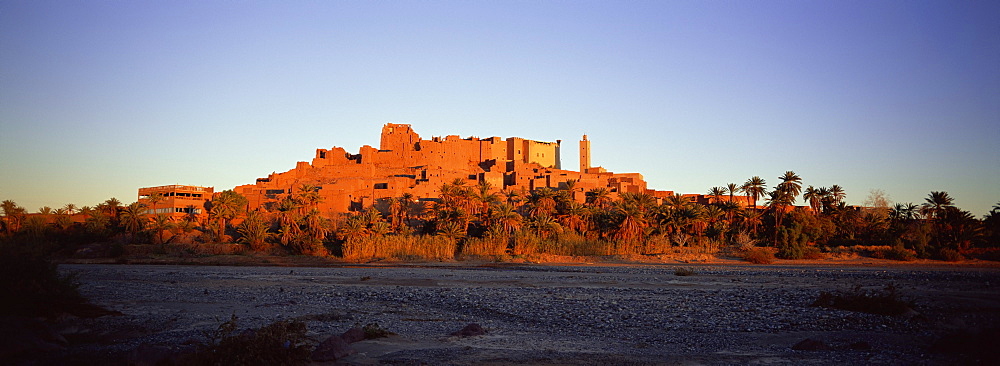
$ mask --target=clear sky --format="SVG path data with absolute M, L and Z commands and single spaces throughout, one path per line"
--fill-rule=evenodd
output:
M 42 206 L 94 205 L 111 197 L 133 203 L 138 187 L 172 184 L 203 185 L 225 190 L 312 159 L 316 148 L 376 146 L 383 123 L 409 123 L 425 138 L 444 135 L 520 137 L 546 141 L 563 140 L 564 167 L 577 167 L 577 142 L 584 133 L 592 140 L 593 163 L 615 172 L 642 172 L 651 188 L 696 194 L 759 174 L 772 187 L 787 169 L 801 175 L 804 185 L 845 187 L 848 203 L 860 204 L 872 189 L 884 190 L 892 201 L 921 203 L 930 191 L 949 191 L 958 205 L 979 217 L 1000 201 L 1000 1 L 218 1 L 4 1 L 0 2 L 0 199 L 11 199 L 33 212 Z

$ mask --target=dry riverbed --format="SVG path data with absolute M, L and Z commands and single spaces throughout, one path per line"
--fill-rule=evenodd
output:
M 687 364 L 947 364 L 995 359 L 1000 316 L 1000 272 L 995 268 L 784 266 L 683 266 L 694 271 L 694 275 L 676 276 L 678 265 L 587 266 L 505 265 L 449 264 L 442 265 L 352 266 L 321 268 L 61 264 L 60 270 L 79 273 L 81 292 L 95 303 L 124 314 L 93 319 L 66 319 L 59 330 L 74 344 L 47 360 L 56 363 L 73 360 L 109 363 L 149 359 L 135 349 L 182 351 L 205 339 L 204 335 L 235 315 L 240 328 L 257 328 L 279 320 L 302 319 L 316 343 L 358 325 L 374 323 L 397 335 L 352 344 L 357 353 L 335 362 L 342 364 Z M 848 291 L 856 286 L 877 291 L 892 283 L 916 311 L 902 316 L 887 316 L 809 306 L 822 291 Z M 448 335 L 471 323 L 481 324 L 487 334 L 460 338 Z M 822 343 L 821 350 L 796 350 L 791 347 L 808 338 Z

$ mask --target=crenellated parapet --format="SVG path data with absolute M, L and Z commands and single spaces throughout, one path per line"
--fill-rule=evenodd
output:
M 343 148 L 317 149 L 311 162 L 299 162 L 294 169 L 259 179 L 253 184 L 238 186 L 235 190 L 248 198 L 251 208 L 273 209 L 279 201 L 292 195 L 303 185 L 313 186 L 322 199 L 319 208 L 324 212 L 344 212 L 369 206 L 380 199 L 398 197 L 407 192 L 417 199 L 438 199 L 441 186 L 457 179 L 469 181 L 470 186 L 485 181 L 497 190 L 530 190 L 546 187 L 554 189 L 568 189 L 567 181 L 576 181 L 574 188 L 582 199 L 584 190 L 603 187 L 613 194 L 620 192 L 642 192 L 647 190 L 645 182 L 640 174 L 618 174 L 607 172 L 600 168 L 589 168 L 578 172 L 561 169 L 560 141 L 552 142 L 537 141 L 516 137 L 465 138 L 455 135 L 423 139 L 407 124 L 390 123 L 383 126 L 379 147 L 361 146 L 356 154 L 351 154 Z

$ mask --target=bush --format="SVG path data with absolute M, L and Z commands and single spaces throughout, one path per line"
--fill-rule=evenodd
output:
M 741 254 L 741 258 L 745 261 L 756 264 L 772 264 L 774 256 L 767 250 L 763 248 L 753 248 L 753 249 L 745 251 Z
M 74 275 L 70 274 L 63 275 L 58 273 L 56 265 L 39 256 L 15 252 L 5 247 L 0 253 L 0 314 L 7 316 L 53 317 L 63 313 L 75 313 L 83 307 L 88 307 L 87 301 L 78 291 L 78 284 Z
M 964 256 L 954 249 L 945 248 L 940 250 L 938 256 L 941 260 L 951 262 L 956 262 L 964 260 Z
M 837 293 L 821 292 L 819 296 L 810 306 L 821 307 L 883 315 L 900 315 L 905 313 L 911 311 L 911 303 L 902 300 L 894 286 L 890 284 L 880 291 L 876 290 L 863 290 L 860 285 L 856 286 L 851 292 Z
M 370 323 L 361 328 L 365 335 L 365 339 L 371 339 L 384 338 L 396 334 L 383 328 L 377 323 Z
M 676 268 L 674 274 L 677 276 L 689 276 L 697 274 L 694 270 L 686 268 Z
M 827 258 L 824 254 L 819 248 L 810 246 L 803 249 L 802 255 L 802 259 L 815 260 L 821 260 Z
M 237 328 L 237 318 L 234 314 L 231 319 L 223 323 L 213 332 L 206 334 L 210 340 L 209 344 L 203 346 L 192 357 L 195 364 L 204 365 L 302 365 L 309 363 L 311 353 L 307 342 L 305 323 L 298 321 L 279 321 L 256 330 L 247 330 L 233 335 Z
M 917 259 L 917 255 L 915 251 L 898 246 L 887 249 L 877 249 L 873 251 L 872 256 L 878 259 L 885 259 L 901 261 L 913 261 Z

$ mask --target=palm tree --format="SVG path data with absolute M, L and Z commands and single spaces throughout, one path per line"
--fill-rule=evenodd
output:
M 129 235 L 129 241 L 133 242 L 138 232 L 142 231 L 147 222 L 145 210 L 145 204 L 139 202 L 135 202 L 121 209 L 120 221 Z
M 753 206 L 755 209 L 758 199 L 764 196 L 767 192 L 766 182 L 758 176 L 753 176 L 746 181 L 740 188 L 743 192 L 751 197 Z
M 118 212 L 121 207 L 121 202 L 113 197 L 104 202 L 104 207 L 109 216 L 113 222 L 118 222 Z
M 304 218 L 305 227 L 305 231 L 313 242 L 313 246 L 322 245 L 322 243 L 330 232 L 329 224 L 326 219 L 321 216 L 319 210 L 314 208 L 308 212 Z M 370 210 L 373 211 L 377 213 L 377 210 Z
M 162 194 L 157 192 L 152 194 L 148 196 L 147 201 L 149 203 L 149 207 L 150 213 L 155 214 L 159 213 L 156 210 L 156 204 L 166 199 Z
M 669 196 L 665 199 L 663 204 L 673 210 L 678 210 L 683 208 L 691 203 L 689 200 L 679 193 L 675 193 L 673 196 Z
M 237 230 L 241 236 L 240 240 L 250 246 L 253 251 L 263 251 L 268 248 L 267 241 L 275 235 L 268 230 L 270 225 L 268 221 L 260 211 L 251 211 L 240 225 Z
M 708 191 L 708 195 L 712 196 L 713 200 L 713 201 L 709 203 L 717 203 L 721 202 L 721 197 L 725 195 L 726 193 L 726 188 L 717 186 L 718 187 L 713 187 Z
M 896 203 L 889 213 L 890 219 L 900 221 L 908 222 L 916 219 L 919 212 L 918 210 L 918 206 L 912 203 Z
M 530 223 L 530 227 L 535 230 L 536 234 L 543 239 L 549 239 L 553 233 L 558 233 L 562 231 L 562 227 L 557 221 L 547 214 L 539 214 L 532 217 Z
M 241 215 L 245 212 L 247 204 L 247 199 L 243 196 L 231 190 L 226 190 L 222 192 L 210 202 L 210 214 L 214 219 L 218 220 L 218 230 L 217 237 L 220 243 L 224 241 L 227 220 L 231 220 Z
M 791 204 L 795 203 L 797 197 L 801 192 L 801 177 L 800 177 L 792 171 L 786 171 L 783 175 L 778 178 L 783 181 L 777 185 L 777 190 L 788 196 L 785 198 L 789 199 Z
M 804 199 L 807 200 L 814 213 L 819 213 L 820 206 L 822 198 L 821 193 L 820 194 L 821 189 L 817 189 L 810 185 L 805 189 L 803 196 Z
M 590 213 L 587 207 L 575 201 L 570 201 L 565 206 L 565 208 L 561 214 L 557 216 L 558 220 L 562 226 L 580 233 L 587 231 Z
M 947 192 L 941 191 L 932 191 L 925 200 L 925 202 L 921 206 L 921 210 L 929 219 L 939 219 L 949 207 L 953 207 L 954 200 Z
M 587 192 L 587 203 L 599 208 L 606 208 L 611 201 L 610 192 L 607 188 L 601 187 L 592 189 Z
M 533 205 L 530 211 L 531 216 L 546 215 L 551 215 L 555 212 L 556 206 L 556 201 L 555 199 L 556 193 L 548 187 L 543 187 L 532 191 L 528 201 Z
M 643 199 L 632 194 L 623 195 L 623 199 L 619 201 L 613 212 L 620 218 L 615 233 L 615 237 L 624 242 L 631 242 L 645 235 L 645 231 L 648 226 L 648 208 Z
M 491 207 L 489 211 L 489 221 L 491 227 L 498 227 L 500 231 L 507 235 L 521 228 L 523 218 L 514 210 L 513 206 L 506 204 L 498 204 Z
M 6 229 L 8 236 L 19 229 L 21 218 L 25 213 L 25 209 L 19 206 L 13 200 L 4 200 L 0 205 L 0 209 L 3 210 L 6 221 Z
M 170 216 L 161 213 L 157 213 L 152 216 L 151 224 L 150 229 L 155 235 L 158 244 L 165 244 L 163 237 L 163 232 L 170 229 L 172 223 Z
M 729 201 L 732 202 L 734 201 L 734 196 L 739 187 L 737 184 L 733 183 L 728 183 L 726 187 L 726 189 L 729 195 Z
M 830 187 L 829 191 L 835 205 L 839 205 L 844 200 L 846 196 L 846 192 L 844 190 L 841 186 L 835 184 Z
M 53 214 L 53 210 L 51 207 L 47 206 L 42 206 L 44 207 L 39 208 L 38 213 L 42 215 L 49 215 Z
M 74 215 L 77 211 L 77 207 L 75 204 L 71 203 L 67 203 L 67 204 L 63 206 L 63 209 L 66 215 Z
M 762 224 L 764 212 L 758 211 L 745 211 L 745 212 L 741 219 L 741 224 L 746 227 L 750 230 L 753 236 L 757 235 L 758 226 Z
M 480 222 L 485 222 L 490 206 L 500 200 L 498 195 L 494 193 L 491 184 L 485 181 L 480 181 L 473 193 L 473 198 L 480 204 L 476 209 L 475 214 L 481 215 Z
M 321 187 L 308 184 L 303 184 L 298 188 L 298 192 L 295 199 L 302 205 L 300 209 L 310 209 L 315 208 L 315 206 L 322 202 L 322 197 L 318 192 L 321 188 Z
M 391 227 L 393 230 L 398 232 L 401 226 L 408 225 L 410 214 L 410 206 L 413 201 L 413 193 L 405 192 L 400 197 L 391 200 L 389 208 L 390 212 Z

